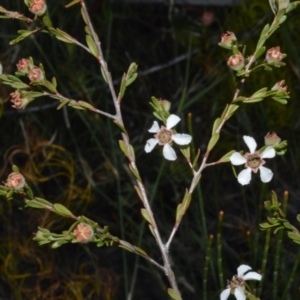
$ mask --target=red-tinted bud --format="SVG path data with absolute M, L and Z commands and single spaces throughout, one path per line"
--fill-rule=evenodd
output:
M 266 55 L 266 59 L 268 63 L 280 62 L 284 57 L 284 54 L 280 52 L 280 47 L 278 46 L 279 47 L 274 47 L 268 50 Z
M 277 136 L 277 134 L 273 132 L 274 133 L 269 133 L 264 137 L 265 143 L 265 145 L 270 146 L 275 146 L 279 144 L 281 140 L 281 138 Z
M 31 4 L 29 6 L 29 10 L 33 13 L 37 15 L 41 15 L 45 13 L 47 8 L 46 4 L 44 0 L 32 0 Z
M 22 189 L 24 187 L 25 183 L 25 179 L 22 174 L 21 174 L 18 172 L 14 172 L 10 173 L 6 181 L 5 186 L 7 186 L 9 188 L 16 190 Z
M 231 49 L 233 45 L 237 40 L 235 34 L 232 32 L 228 31 L 222 35 L 221 38 L 221 42 L 219 43 L 219 47 L 220 46 L 227 49 Z
M 235 54 L 231 56 L 230 56 L 227 62 L 227 65 L 234 70 L 238 71 L 244 67 L 244 56 L 243 58 L 242 54 L 238 53 L 239 54 Z
M 29 71 L 28 76 L 28 77 L 31 82 L 36 81 L 36 82 L 44 80 L 44 76 L 43 71 L 39 68 L 35 66 Z
M 92 228 L 89 224 L 83 223 L 81 223 L 77 225 L 73 232 L 73 234 L 78 243 L 88 243 L 92 238 L 94 234 L 94 232 Z

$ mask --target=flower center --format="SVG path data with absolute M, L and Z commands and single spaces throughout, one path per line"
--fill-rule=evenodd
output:
M 162 126 L 160 131 L 155 135 L 155 138 L 158 139 L 159 143 L 159 145 L 164 145 L 169 143 L 172 142 L 172 131 L 167 129 L 163 126 Z
M 246 157 L 245 157 L 247 161 L 245 166 L 250 168 L 256 173 L 259 167 L 265 163 L 265 161 L 261 159 L 261 156 L 259 152 L 254 152 L 256 153 L 246 153 Z

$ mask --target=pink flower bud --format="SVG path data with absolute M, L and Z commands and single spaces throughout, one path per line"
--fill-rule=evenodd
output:
M 163 107 L 165 111 L 169 112 L 171 105 L 171 103 L 169 101 L 160 99 L 159 101 L 162 106 Z
M 268 63 L 279 62 L 283 59 L 284 55 L 284 54 L 280 52 L 280 47 L 278 46 L 276 47 L 274 47 L 268 50 L 266 55 L 266 59 Z
M 5 186 L 6 186 L 11 189 L 18 190 L 23 188 L 25 184 L 25 178 L 18 172 L 13 172 L 11 173 L 10 173 L 6 181 Z
M 14 91 L 16 92 L 10 93 L 10 96 L 13 98 L 10 100 L 13 104 L 12 107 L 18 109 L 19 109 L 23 108 L 28 104 L 29 100 L 28 98 L 23 98 L 19 92 L 18 91 Z
M 272 87 L 271 91 L 272 90 L 276 91 L 276 90 L 284 92 L 287 92 L 287 88 L 289 87 L 285 86 L 285 87 L 283 86 L 285 82 L 285 80 L 282 80 L 278 82 Z
M 244 67 L 244 56 L 243 58 L 242 54 L 238 53 L 238 54 L 231 55 L 227 61 L 227 65 L 234 70 L 238 71 Z
M 211 11 L 204 11 L 202 15 L 201 20 L 203 24 L 203 25 L 208 26 L 212 24 L 214 20 L 214 13 Z
M 28 77 L 31 82 L 35 81 L 37 81 L 35 82 L 44 80 L 44 76 L 43 71 L 39 68 L 35 66 L 29 71 L 28 76 Z
M 41 15 L 45 13 L 47 8 L 47 7 L 44 0 L 32 0 L 31 4 L 29 6 L 29 10 L 33 13 L 37 15 Z
M 25 58 L 21 59 L 17 64 L 17 67 L 18 71 L 23 72 L 21 73 L 27 74 L 31 67 L 31 63 L 29 59 L 23 59 Z
M 281 138 L 277 136 L 277 134 L 273 132 L 274 133 L 268 133 L 264 138 L 266 147 L 267 146 L 275 146 L 279 144 L 281 140 Z
M 221 42 L 219 43 L 219 47 L 220 46 L 227 49 L 231 49 L 233 45 L 237 40 L 235 34 L 232 32 L 228 31 L 222 35 L 221 38 Z
M 81 223 L 77 225 L 73 232 L 73 234 L 78 243 L 87 243 L 91 240 L 94 235 L 94 232 L 91 226 L 85 223 Z

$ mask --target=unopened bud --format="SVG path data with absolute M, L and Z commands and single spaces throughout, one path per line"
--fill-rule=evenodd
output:
M 24 108 L 27 104 L 28 104 L 29 100 L 28 98 L 23 98 L 21 94 L 17 91 L 10 93 L 10 96 L 13 98 L 10 100 L 13 104 L 12 107 L 18 109 Z
M 274 47 L 268 50 L 266 55 L 266 59 L 268 63 L 280 62 L 284 57 L 285 56 L 282 52 L 281 54 L 280 47 L 278 46 L 276 47 Z
M 94 234 L 94 232 L 92 228 L 89 224 L 83 223 L 81 223 L 77 225 L 73 232 L 73 234 L 78 243 L 88 243 L 92 238 Z
M 6 181 L 5 186 L 6 186 L 11 189 L 18 190 L 23 188 L 26 182 L 25 181 L 25 177 L 24 179 L 23 175 L 18 172 L 14 172 L 10 173 Z
M 221 42 L 219 43 L 219 47 L 220 46 L 227 49 L 231 49 L 233 45 L 237 40 L 235 34 L 232 32 L 228 31 L 222 35 L 221 38 Z
M 285 80 L 280 80 L 282 81 L 277 82 L 272 88 L 271 90 L 276 91 L 276 90 L 284 92 L 287 92 L 287 88 L 289 87 L 285 86 L 284 87 Z
M 277 134 L 273 132 L 274 133 L 269 133 L 264 137 L 265 145 L 268 146 L 275 146 L 279 144 L 281 140 L 281 138 L 277 136 Z
M 26 59 L 24 58 L 22 59 L 18 62 L 16 66 L 17 66 L 18 71 L 23 72 L 21 73 L 27 74 L 29 71 L 31 67 L 31 63 L 29 59 Z
M 35 66 L 28 72 L 28 77 L 31 82 L 35 81 L 36 82 L 44 80 L 44 76 L 43 71 L 39 68 Z
M 171 102 L 170 102 L 166 100 L 160 100 L 162 99 L 158 100 L 161 105 L 164 109 L 165 111 L 169 112 L 171 106 Z
M 201 20 L 203 24 L 203 25 L 208 26 L 212 24 L 214 20 L 214 13 L 211 11 L 204 11 L 202 15 Z
M 232 69 L 237 71 L 243 68 L 244 66 L 244 56 L 243 58 L 242 54 L 238 53 L 238 54 L 231 55 L 227 61 L 227 65 Z
M 33 13 L 37 15 L 41 15 L 45 13 L 47 8 L 46 4 L 44 0 L 32 0 L 31 4 L 29 6 L 29 10 Z

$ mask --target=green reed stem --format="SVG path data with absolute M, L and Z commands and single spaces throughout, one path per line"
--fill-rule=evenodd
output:
M 208 235 L 207 231 L 206 220 L 204 208 L 203 199 L 202 191 L 199 183 L 196 188 L 197 190 L 199 202 L 200 214 L 200 219 L 202 224 L 202 228 L 203 238 L 204 240 L 208 240 Z
M 224 282 L 224 276 L 222 264 L 222 227 L 224 215 L 224 212 L 220 210 L 219 214 L 217 232 L 217 262 L 218 268 L 219 280 L 220 288 L 223 286 Z
M 208 239 L 206 239 L 207 241 L 206 252 L 204 264 L 203 273 L 203 283 L 202 287 L 203 291 L 203 300 L 207 300 L 207 290 L 208 272 L 208 268 L 211 257 L 211 247 L 213 239 L 214 238 L 213 235 L 210 235 Z
M 295 261 L 289 277 L 287 281 L 287 283 L 285 289 L 283 293 L 282 299 L 287 299 L 287 294 L 295 278 L 296 272 L 298 268 L 300 261 L 300 247 Z
M 264 274 L 265 274 L 266 267 L 267 263 L 268 255 L 270 244 L 271 229 L 267 229 L 269 230 L 266 230 L 265 245 L 264 244 L 263 256 L 261 269 L 261 273 Z M 261 295 L 263 283 L 265 278 L 265 276 L 262 276 L 262 278 L 260 282 L 259 281 L 258 296 L 260 296 Z

